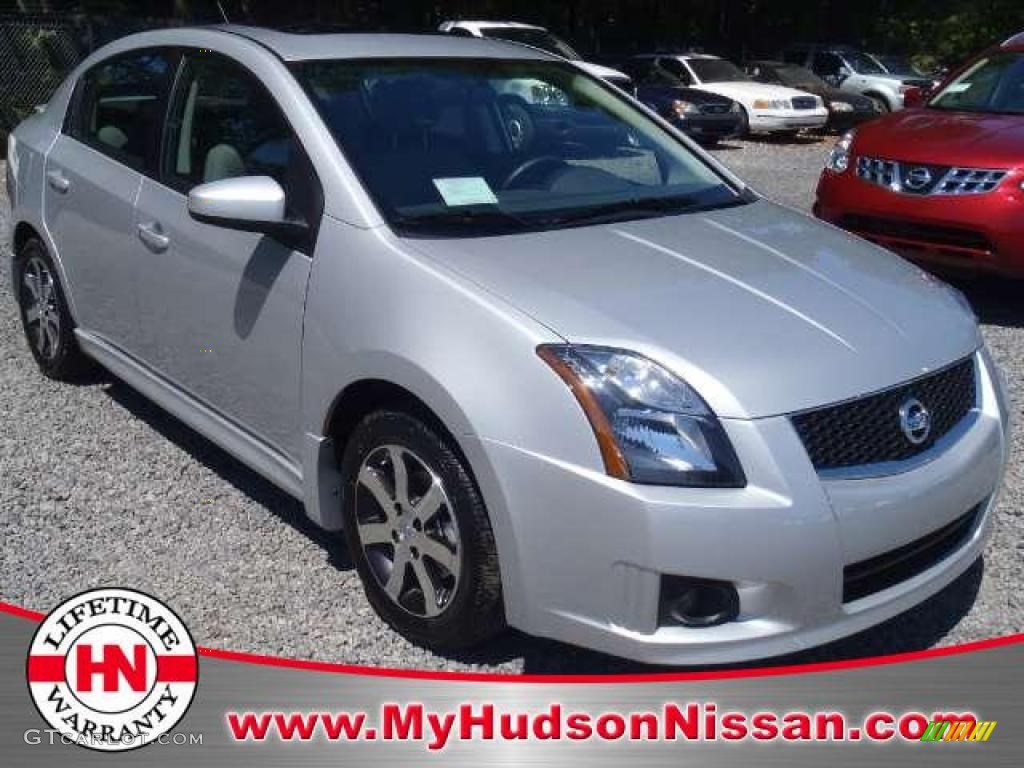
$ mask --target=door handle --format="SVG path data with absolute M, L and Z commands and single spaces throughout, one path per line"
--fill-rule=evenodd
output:
M 71 183 L 69 179 L 59 170 L 52 170 L 47 173 L 48 184 L 55 190 L 60 193 L 65 193 L 70 189 Z
M 170 244 L 170 239 L 167 235 L 163 234 L 158 223 L 153 222 L 149 223 L 139 224 L 137 228 L 140 239 L 149 247 L 156 252 L 161 252 L 166 250 Z

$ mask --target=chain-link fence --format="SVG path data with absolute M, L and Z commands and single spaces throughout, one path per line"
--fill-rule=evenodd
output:
M 53 17 L 20 16 L 0 16 L 0 141 L 0 157 L 6 150 L 6 136 L 9 130 L 33 110 L 36 105 L 45 103 L 66 74 L 87 52 L 72 22 Z
M 0 158 L 5 154 L 7 133 L 39 105 L 45 104 L 69 71 L 88 54 L 105 43 L 136 31 L 182 23 L 176 20 L 131 17 L 101 18 L 79 14 L 41 14 L 8 13 L 0 15 Z

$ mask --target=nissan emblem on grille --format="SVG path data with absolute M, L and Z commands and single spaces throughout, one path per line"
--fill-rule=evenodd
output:
M 916 398 L 909 398 L 899 407 L 899 416 L 901 428 L 908 441 L 915 445 L 920 445 L 927 440 L 931 431 L 931 415 L 927 408 Z
M 928 186 L 932 181 L 932 175 L 929 169 L 924 167 L 916 167 L 908 172 L 906 178 L 905 183 L 907 187 L 913 190 L 920 190 Z

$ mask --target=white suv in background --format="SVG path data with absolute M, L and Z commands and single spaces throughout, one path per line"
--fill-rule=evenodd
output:
M 658 67 L 677 79 L 682 86 L 695 88 L 740 102 L 745 112 L 750 133 L 795 133 L 802 129 L 823 127 L 828 118 L 828 112 L 821 98 L 815 95 L 787 87 L 756 82 L 730 61 L 708 54 L 687 53 L 683 54 L 652 54 L 635 57 L 646 60 L 655 59 Z
M 618 70 L 591 62 L 586 61 L 566 42 L 543 27 L 511 21 L 456 21 L 448 20 L 439 25 L 439 31 L 455 35 L 483 38 L 499 39 L 529 45 L 572 61 L 594 76 L 604 79 L 629 92 L 633 92 L 633 83 L 628 75 Z

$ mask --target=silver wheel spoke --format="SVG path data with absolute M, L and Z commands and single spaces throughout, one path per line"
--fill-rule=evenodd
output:
M 25 315 L 26 313 L 26 322 L 30 324 L 37 322 L 40 318 L 40 308 L 38 304 L 34 304 L 26 308 Z
M 382 480 L 375 470 L 364 464 L 360 471 L 358 478 L 359 483 L 367 489 L 372 495 L 380 508 L 389 520 L 394 516 L 394 500 L 389 493 Z
M 438 512 L 444 500 L 444 494 L 442 486 L 439 480 L 434 478 L 430 488 L 416 504 L 414 509 L 416 514 L 423 523 L 427 523 Z
M 429 558 L 452 574 L 456 573 L 457 565 L 457 554 L 453 552 L 441 542 L 428 536 L 424 536 L 417 544 L 422 555 Z
M 41 295 L 40 278 L 38 273 L 35 269 L 34 263 L 29 269 L 33 271 L 27 270 L 23 278 L 23 283 L 31 295 L 33 302 L 37 304 L 41 304 Z
M 415 559 L 411 561 L 414 574 L 423 595 L 425 612 L 428 617 L 437 616 L 440 612 L 436 588 L 422 560 Z
M 398 602 L 405 577 L 406 566 L 410 561 L 408 550 L 404 547 L 399 547 L 396 551 L 391 573 L 387 581 L 384 585 L 384 589 L 392 599 Z
M 388 451 L 394 474 L 394 485 L 395 501 L 405 506 L 409 506 L 409 483 L 407 467 L 404 460 L 403 451 L 397 447 L 391 446 Z
M 53 296 L 53 291 L 52 278 L 47 274 L 41 276 L 39 285 L 40 287 L 40 302 L 45 306 L 49 305 Z
M 364 524 L 359 524 L 359 535 L 361 543 L 365 546 L 392 542 L 391 532 L 392 528 L 388 523 L 366 523 Z
M 48 318 L 44 321 L 44 325 L 50 353 L 51 355 L 57 350 L 59 335 L 59 330 L 55 322 L 52 319 Z

